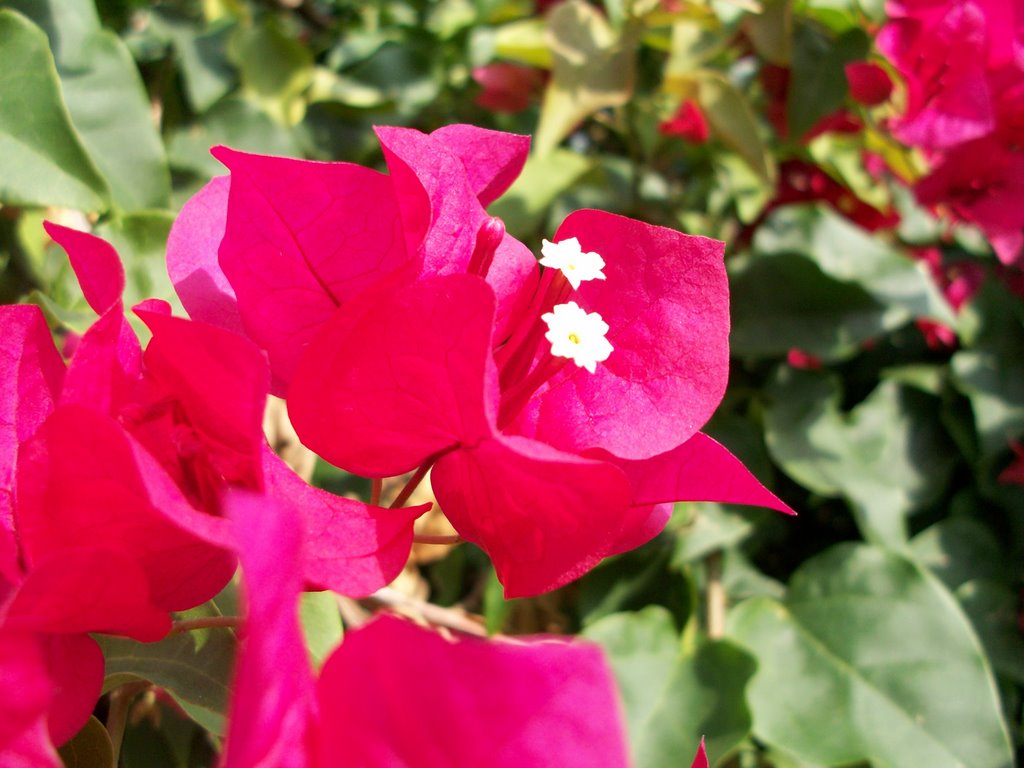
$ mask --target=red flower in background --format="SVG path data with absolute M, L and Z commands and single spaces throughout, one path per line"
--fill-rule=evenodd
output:
M 693 99 L 687 99 L 680 106 L 672 118 L 659 124 L 659 132 L 664 135 L 678 137 L 684 140 L 699 144 L 707 141 L 710 135 L 706 119 L 698 104 Z
M 893 83 L 887 72 L 880 66 L 871 62 L 853 62 L 845 66 L 845 72 L 850 91 L 851 97 L 856 101 L 867 106 L 876 106 L 885 102 L 890 98 L 893 88 Z
M 484 66 L 476 67 L 472 70 L 472 78 L 483 88 L 474 100 L 476 104 L 493 112 L 502 113 L 517 113 L 528 109 L 537 97 L 544 82 L 544 72 L 534 67 L 506 62 L 496 62 Z

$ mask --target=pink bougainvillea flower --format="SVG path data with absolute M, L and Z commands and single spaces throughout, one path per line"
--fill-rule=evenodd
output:
M 534 67 L 506 62 L 496 62 L 487 65 L 476 67 L 472 70 L 473 80 L 483 88 L 474 100 L 477 105 L 493 112 L 514 114 L 526 110 L 535 102 L 544 83 L 544 71 Z
M 948 151 L 932 172 L 914 187 L 918 201 L 924 206 L 946 206 L 957 219 L 976 225 L 983 230 L 1001 261 L 1008 265 L 1024 266 L 1024 152 L 1015 151 L 994 138 L 989 137 L 962 144 Z
M 710 133 L 706 119 L 698 104 L 693 99 L 687 99 L 679 107 L 673 117 L 658 124 L 659 132 L 668 136 L 675 136 L 687 141 L 700 144 L 708 140 Z
M 1008 0 L 916 0 L 912 2 L 891 2 L 887 4 L 890 20 L 878 36 L 878 45 L 907 81 L 907 110 L 895 126 L 896 134 L 903 142 L 932 149 L 943 149 L 990 134 L 996 127 L 995 96 L 1006 80 L 1019 80 L 1019 53 L 1024 32 L 1024 11 L 1019 4 Z
M 479 274 L 453 275 L 367 292 L 340 309 L 309 345 L 297 369 L 287 401 L 302 441 L 334 463 L 370 477 L 394 475 L 432 461 L 432 485 L 440 504 L 460 534 L 489 552 L 509 596 L 539 593 L 575 579 L 606 556 L 647 541 L 665 525 L 672 500 L 717 498 L 728 487 L 730 500 L 788 508 L 772 496 L 719 444 L 695 436 L 721 399 L 727 374 L 728 301 L 721 244 L 597 211 L 580 211 L 570 216 L 554 236 L 558 249 L 541 282 L 527 285 L 516 322 L 504 329 L 495 323 L 496 294 Z M 564 333 L 571 346 L 588 359 L 558 357 L 552 337 Z M 591 272 L 594 278 L 574 288 L 566 273 Z M 574 305 L 569 321 L 551 310 Z M 336 440 L 341 433 L 359 439 Z
M 391 175 L 346 163 L 323 163 L 257 156 L 220 148 L 214 153 L 231 171 L 230 179 L 215 179 L 185 205 L 168 242 L 168 270 L 189 315 L 235 331 L 242 328 L 268 356 L 273 374 L 272 392 L 283 395 L 304 347 L 337 308 L 382 278 L 397 279 L 465 271 L 476 249 L 476 237 L 487 217 L 483 207 L 498 197 L 517 176 L 525 161 L 529 139 L 467 126 L 449 126 L 427 136 L 408 129 L 382 128 L 377 130 Z M 498 232 L 500 259 L 487 277 L 501 296 L 514 294 L 511 288 L 536 277 L 536 266 L 530 254 L 515 240 Z M 513 309 L 502 305 L 500 311 L 506 315 Z
M 727 368 L 728 308 L 721 245 L 597 212 L 576 214 L 558 232 L 556 243 L 576 241 L 579 256 L 614 254 L 606 292 L 592 282 L 579 286 L 573 315 L 589 329 L 609 325 L 608 336 L 588 343 L 604 352 L 583 364 L 594 380 L 573 379 L 573 366 L 545 351 L 545 314 L 561 328 L 572 319 L 561 309 L 572 282 L 551 268 L 542 284 L 536 259 L 482 209 L 511 184 L 526 158 L 527 139 L 465 126 L 451 126 L 427 135 L 404 128 L 377 129 L 390 176 L 346 164 L 314 163 L 216 151 L 232 172 L 226 197 L 220 181 L 186 205 L 170 243 L 169 262 L 187 308 L 196 316 L 228 318 L 233 301 L 245 331 L 269 356 L 277 392 L 288 393 L 290 412 L 304 442 L 339 467 L 375 477 L 399 474 L 445 452 L 434 471 L 434 484 L 459 532 L 488 549 L 513 595 L 549 589 L 582 574 L 606 555 L 651 537 L 667 515 L 665 504 L 633 495 L 625 471 L 597 451 L 624 460 L 647 458 L 678 448 L 707 420 L 724 391 Z M 224 220 L 217 258 L 209 250 L 220 229 L 209 222 Z M 527 493 L 494 495 L 493 487 L 522 487 Z M 637 440 L 636 420 L 643 420 L 649 432 Z M 678 281 L 681 259 L 690 277 Z M 609 344 L 620 349 L 603 363 Z
M 775 196 L 763 215 L 780 206 L 819 201 L 828 203 L 834 210 L 862 228 L 872 232 L 893 227 L 900 223 L 896 211 L 881 211 L 862 201 L 849 189 L 834 179 L 818 166 L 800 160 L 792 159 L 780 163 L 778 187 Z
M 233 493 L 228 506 L 238 528 L 248 614 L 230 711 L 223 767 L 282 766 L 325 768 L 336 765 L 341 754 L 353 765 L 429 768 L 452 765 L 514 766 L 552 764 L 563 766 L 625 766 L 627 762 L 621 715 L 609 669 L 597 647 L 552 639 L 512 641 L 471 638 L 452 640 L 403 620 L 381 616 L 364 627 L 347 632 L 342 645 L 327 659 L 318 680 L 312 674 L 297 617 L 296 604 L 300 582 L 295 576 L 301 546 L 299 529 L 283 509 L 268 515 L 265 498 Z
M 893 82 L 884 68 L 872 62 L 861 61 L 848 63 L 844 69 L 852 98 L 856 101 L 867 106 L 877 106 L 889 100 L 893 89 Z

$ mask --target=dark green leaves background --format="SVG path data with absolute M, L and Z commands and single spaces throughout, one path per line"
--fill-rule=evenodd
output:
M 478 613 L 492 632 L 572 632 L 604 646 L 620 686 L 637 768 L 687 766 L 702 735 L 713 765 L 736 767 L 1011 768 L 1021 743 L 1024 667 L 1020 596 L 1024 542 L 1024 488 L 998 481 L 1024 434 L 1024 301 L 1006 286 L 1022 276 L 999 266 L 978 234 L 962 228 L 949 235 L 891 178 L 873 179 L 860 159 L 870 149 L 907 176 L 921 173 L 923 160 L 886 137 L 890 105 L 869 111 L 850 102 L 842 66 L 873 55 L 869 32 L 885 21 L 881 2 L 870 0 L 657 3 L 652 0 L 567 1 L 541 13 L 525 0 L 299 1 L 215 0 L 0 0 L 0 298 L 42 303 L 56 332 L 81 331 L 91 319 L 62 254 L 41 233 L 44 216 L 88 226 L 115 243 L 128 268 L 130 301 L 151 295 L 174 300 L 161 258 L 175 211 L 221 167 L 207 152 L 217 142 L 244 150 L 382 165 L 371 126 L 400 123 L 428 130 L 456 121 L 534 134 L 534 152 L 518 182 L 491 210 L 534 250 L 573 208 L 597 207 L 725 240 L 732 295 L 732 373 L 729 392 L 708 429 L 800 513 L 798 517 L 712 504 L 679 504 L 666 532 L 641 549 L 607 561 L 575 584 L 534 600 L 503 602 L 486 558 L 466 544 L 422 570 L 432 601 Z M 173 636 L 151 645 L 103 637 L 109 689 L 145 680 L 159 687 L 139 696 L 120 757 L 124 766 L 198 766 L 215 764 L 237 642 L 233 631 L 216 629 Z M 856 200 L 903 214 L 899 229 L 870 233 L 824 202 L 769 207 L 784 161 L 816 164 Z M 541 68 L 543 87 L 520 113 L 493 113 L 477 105 L 473 68 L 500 61 Z M 956 312 L 912 249 L 937 245 L 946 265 L 968 264 L 986 276 L 979 293 Z M 342 636 L 334 597 L 314 594 L 302 607 L 312 659 L 319 661 Z M 68 766 L 109 766 L 110 745 L 96 720 L 61 751 Z M 706 114 L 711 140 L 700 145 L 658 132 L 684 99 L 692 99 Z M 845 108 L 865 123 L 859 134 L 801 140 L 817 121 Z M 941 322 L 959 337 L 954 347 L 930 347 L 916 325 Z M 763 77 L 773 66 L 789 69 L 789 89 L 779 104 Z M 195 615 L 235 615 L 238 601 L 231 588 Z M 363 489 L 327 467 L 316 474 L 325 486 Z M 781 135 L 769 113 L 789 124 Z

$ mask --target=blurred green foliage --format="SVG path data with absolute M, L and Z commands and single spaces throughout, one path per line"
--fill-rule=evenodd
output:
M 921 173 L 923 159 L 885 134 L 892 105 L 867 109 L 850 101 L 842 66 L 870 55 L 870 34 L 885 18 L 880 0 L 614 0 L 535 5 L 525 0 L 166 0 L 0 0 L 0 298 L 42 303 L 58 334 L 82 330 L 92 319 L 60 251 L 41 234 L 42 217 L 75 222 L 113 241 L 127 265 L 129 299 L 174 298 L 161 258 L 175 210 L 221 168 L 207 150 L 219 143 L 250 151 L 383 166 L 371 126 L 398 123 L 427 131 L 457 121 L 534 135 L 534 151 L 521 178 L 491 211 L 532 248 L 573 208 L 595 207 L 726 240 L 733 306 L 733 374 L 723 407 L 708 428 L 801 514 L 798 518 L 708 504 L 680 504 L 667 531 L 640 550 L 609 560 L 576 583 L 541 598 L 504 603 L 485 557 L 467 544 L 423 569 L 436 601 L 482 614 L 491 630 L 580 632 L 605 647 L 621 685 L 637 768 L 676 767 L 705 734 L 713 764 L 743 768 L 869 765 L 879 768 L 1010 768 L 1022 742 L 1024 487 L 999 481 L 1024 433 L 1024 314 L 1019 275 L 999 266 L 978 234 L 962 227 L 953 236 L 912 203 L 902 181 Z M 213 630 L 149 645 L 106 639 L 108 687 L 135 678 L 165 687 L 171 699 L 142 702 L 121 753 L 123 765 L 210 766 L 224 718 L 234 634 Z M 526 108 L 509 111 L 482 106 L 475 70 L 499 62 L 540 69 L 519 84 Z M 958 311 L 913 250 L 934 246 L 946 275 L 978 274 L 981 290 Z M 313 600 L 303 611 L 315 659 L 341 637 L 334 605 Z M 687 99 L 698 105 L 708 124 L 708 142 L 688 141 L 661 129 Z M 63 753 L 69 766 L 99 766 L 103 749 L 92 724 Z M 842 192 L 793 197 L 794 168 L 810 169 Z M 857 119 L 859 130 L 806 135 L 837 111 Z M 865 206 L 902 217 L 898 228 L 863 227 Z M 880 157 L 892 173 L 869 174 L 864 152 Z M 944 343 L 921 333 L 937 323 L 956 338 Z M 325 484 L 366 491 L 322 469 Z M 950 718 L 953 699 L 971 718 Z M 724 627 L 710 617 L 727 607 Z

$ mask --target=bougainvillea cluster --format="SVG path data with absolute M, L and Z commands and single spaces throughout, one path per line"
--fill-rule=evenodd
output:
M 1024 193 L 1024 154 L 1021 150 L 1024 122 L 1024 7 L 1020 2 L 914 2 L 887 2 L 890 19 L 878 36 L 878 46 L 903 78 L 906 86 L 906 107 L 893 125 L 894 135 L 909 145 L 919 147 L 926 152 L 933 170 L 914 187 L 918 199 L 923 205 L 945 207 L 957 218 L 981 228 L 1004 264 L 1020 266 L 1024 263 L 1024 218 L 1019 201 Z
M 763 505 L 790 512 L 721 445 L 699 431 L 722 398 L 728 369 L 728 294 L 720 243 L 598 211 L 580 211 L 568 217 L 537 258 L 483 210 L 513 182 L 526 158 L 525 137 L 453 125 L 427 136 L 411 129 L 379 128 L 390 175 L 349 164 L 327 164 L 214 150 L 232 173 L 212 182 L 186 205 L 168 243 L 168 268 L 191 319 L 173 317 L 167 303 L 148 299 L 131 308 L 150 336 L 144 350 L 123 307 L 124 269 L 105 240 L 50 223 L 46 231 L 64 248 L 96 319 L 64 360 L 38 306 L 3 306 L 4 477 L 2 555 L 4 672 L 28 691 L 4 718 L 0 750 L 7 764 L 57 764 L 53 749 L 85 723 L 101 690 L 104 661 L 89 631 L 154 641 L 171 630 L 171 613 L 203 604 L 228 583 L 240 557 L 247 587 L 248 616 L 223 765 L 329 765 L 341 749 L 367 765 L 534 764 L 543 754 L 563 765 L 624 765 L 626 753 L 613 683 L 597 649 L 563 642 L 450 640 L 389 617 L 351 633 L 316 678 L 309 666 L 295 611 L 301 589 L 327 589 L 362 598 L 389 583 L 405 563 L 413 538 L 412 523 L 429 505 L 385 509 L 311 488 L 272 452 L 260 428 L 268 391 L 283 395 L 302 442 L 345 470 L 375 478 L 431 469 L 434 493 L 457 532 L 489 553 L 508 596 L 537 594 L 574 580 L 605 557 L 640 545 L 664 528 L 674 500 L 713 500 Z M 427 741 L 415 727 L 396 735 L 390 724 L 430 709 L 419 727 L 445 736 Z

